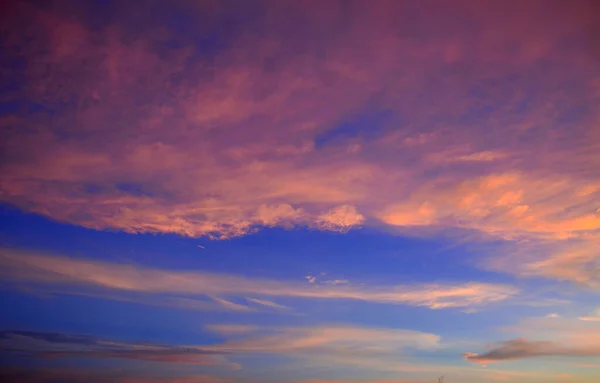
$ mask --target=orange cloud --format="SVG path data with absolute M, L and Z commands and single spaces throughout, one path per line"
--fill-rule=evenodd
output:
M 537 179 L 515 171 L 453 182 L 426 184 L 413 192 L 406 203 L 389 207 L 381 217 L 386 223 L 402 226 L 419 225 L 448 225 L 475 229 L 491 234 L 509 238 L 518 237 L 542 237 L 559 239 L 577 237 L 585 237 L 588 233 L 600 230 L 600 215 L 596 213 L 595 205 L 599 202 L 595 193 L 600 189 L 593 185 L 577 185 L 565 178 L 559 179 Z

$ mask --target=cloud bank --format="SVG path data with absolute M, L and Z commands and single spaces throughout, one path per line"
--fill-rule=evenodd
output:
M 1 200 L 57 220 L 93 228 L 227 238 L 247 234 L 261 227 L 301 225 L 324 230 L 345 231 L 358 225 L 383 223 L 399 227 L 436 226 L 472 229 L 504 238 L 586 238 L 600 231 L 600 200 L 598 112 L 600 75 L 596 63 L 598 26 L 594 4 L 584 1 L 548 5 L 545 1 L 507 2 L 499 13 L 495 4 L 459 1 L 435 7 L 401 1 L 381 1 L 368 6 L 360 2 L 291 3 L 286 7 L 271 1 L 260 2 L 251 10 L 227 2 L 183 2 L 170 8 L 153 2 L 151 15 L 143 16 L 121 3 L 101 21 L 90 22 L 95 10 L 73 4 L 42 8 L 26 2 L 12 4 L 2 18 L 7 58 L 25 65 L 6 65 L 6 75 L 20 84 L 5 89 L 12 106 L 1 118 L 4 161 L 0 181 Z M 175 20 L 189 32 L 183 37 L 169 22 Z M 234 27 L 226 23 L 227 15 L 237 20 Z

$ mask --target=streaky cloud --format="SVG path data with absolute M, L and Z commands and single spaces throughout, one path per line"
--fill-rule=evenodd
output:
M 49 333 L 29 331 L 1 331 L 0 340 L 3 349 L 8 352 L 24 354 L 39 358 L 65 358 L 69 357 L 90 358 L 130 359 L 143 361 L 182 364 L 213 365 L 221 364 L 226 366 L 229 362 L 223 356 L 229 354 L 225 352 L 192 347 L 172 346 L 148 343 L 130 343 L 114 341 L 90 336 L 75 335 L 59 333 Z
M 465 353 L 464 358 L 469 361 L 481 364 L 487 364 L 495 362 L 514 360 L 528 358 L 556 356 L 575 357 L 579 358 L 584 357 L 596 357 L 600 356 L 600 345 L 585 347 L 580 347 L 560 344 L 550 341 L 532 341 L 524 338 L 520 338 L 503 342 L 497 347 L 491 350 L 481 354 L 471 353 Z
M 31 253 L 4 248 L 0 250 L 1 275 L 8 281 L 55 286 L 83 285 L 92 288 L 102 288 L 126 292 L 154 294 L 163 293 L 186 295 L 206 295 L 222 306 L 238 311 L 252 311 L 248 307 L 216 296 L 247 296 L 252 293 L 257 296 L 288 297 L 311 299 L 342 299 L 359 300 L 384 304 L 399 304 L 428 307 L 434 309 L 479 306 L 501 301 L 518 294 L 518 289 L 508 285 L 472 282 L 457 284 L 396 285 L 384 286 L 352 286 L 346 285 L 318 286 L 267 279 L 262 279 L 198 271 L 159 270 L 146 267 Z
M 517 325 L 503 330 L 529 335 L 525 337 L 521 337 L 497 343 L 484 353 L 476 353 L 468 352 L 463 354 L 464 359 L 471 362 L 485 365 L 491 363 L 524 359 L 551 357 L 584 358 L 600 357 L 600 325 L 593 321 L 582 321 L 578 318 L 551 316 L 523 319 Z M 544 340 L 533 340 L 532 337 L 546 339 Z

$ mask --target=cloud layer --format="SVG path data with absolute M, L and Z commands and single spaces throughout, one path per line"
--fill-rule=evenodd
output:
M 599 109 L 598 28 L 594 2 L 504 2 L 501 13 L 494 4 L 458 1 L 434 7 L 402 1 L 381 1 L 367 7 L 361 2 L 292 3 L 286 7 L 271 1 L 258 2 L 252 10 L 227 2 L 184 2 L 169 8 L 153 2 L 147 16 L 122 3 L 92 24 L 93 9 L 71 4 L 41 9 L 30 3 L 14 3 L 3 16 L 7 53 L 6 78 L 14 78 L 19 87 L 6 87 L 11 106 L 1 117 L 4 160 L 0 185 L 3 200 L 27 210 L 91 228 L 229 238 L 263 227 L 300 225 L 326 230 L 345 231 L 358 225 L 385 223 L 406 230 L 411 227 L 458 227 L 502 238 L 563 240 L 577 238 L 591 248 L 597 244 L 600 227 L 600 157 Z M 556 277 L 555 267 L 537 267 L 541 276 Z M 597 262 L 597 251 L 587 257 Z M 577 281 L 576 275 L 558 276 Z
M 453 285 L 434 284 L 414 286 L 407 285 L 387 286 L 315 285 L 205 272 L 177 271 L 163 270 L 104 262 L 28 253 L 7 249 L 0 249 L 0 261 L 3 278 L 8 281 L 23 282 L 33 285 L 60 286 L 85 286 L 92 288 L 134 293 L 173 294 L 179 295 L 173 303 L 184 305 L 196 302 L 189 296 L 200 295 L 208 296 L 217 303 L 234 311 L 251 311 L 246 305 L 227 300 L 221 297 L 246 297 L 249 302 L 273 309 L 285 309 L 282 305 L 260 298 L 261 296 L 314 299 L 346 299 L 388 304 L 400 304 L 429 307 L 433 309 L 476 306 L 502 301 L 518 293 L 517 289 L 511 286 L 498 284 L 477 283 L 473 282 Z M 255 298 L 247 295 L 259 296 Z

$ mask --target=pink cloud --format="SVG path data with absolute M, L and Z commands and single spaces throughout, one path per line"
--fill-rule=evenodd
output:
M 540 276 L 569 281 L 585 286 L 594 288 L 600 285 L 600 275 L 598 267 L 600 263 L 600 238 L 593 236 L 585 237 L 577 239 L 534 241 L 520 241 L 514 251 L 492 259 L 489 265 L 492 269 L 506 271 L 523 276 Z
M 317 221 L 318 228 L 335 231 L 344 231 L 359 225 L 364 222 L 364 217 L 357 211 L 355 207 L 347 205 L 343 205 L 334 208 L 318 216 Z
M 252 309 L 248 306 L 237 303 L 231 301 L 216 297 L 212 296 L 211 299 L 226 308 L 233 311 L 240 311 L 245 312 L 252 311 Z
M 477 231 L 497 238 L 527 240 L 552 240 L 561 249 L 567 240 L 580 239 L 582 248 L 596 248 L 600 224 L 600 156 L 598 101 L 600 77 L 593 52 L 597 47 L 598 24 L 594 4 L 583 2 L 547 5 L 544 1 L 512 2 L 501 5 L 464 1 L 432 7 L 407 2 L 381 1 L 374 5 L 331 1 L 326 4 L 294 2 L 284 7 L 276 2 L 255 10 L 256 17 L 232 27 L 217 52 L 198 52 L 195 42 L 220 31 L 219 16 L 235 11 L 224 4 L 181 6 L 195 21 L 186 36 L 177 35 L 159 22 L 140 19 L 132 25 L 154 25 L 140 34 L 126 21 L 134 17 L 126 7 L 105 26 L 91 29 L 79 7 L 44 10 L 25 3 L 12 5 L 5 14 L 6 36 L 9 57 L 28 62 L 24 68 L 7 68 L 7 77 L 24 78 L 22 86 L 5 99 L 38 105 L 45 111 L 37 113 L 16 112 L 1 119 L 3 160 L 0 179 L 1 200 L 26 210 L 89 228 L 227 238 L 248 234 L 262 227 L 304 226 L 343 232 L 362 225 L 385 224 L 406 232 L 450 227 Z M 599 281 L 588 271 L 600 255 L 574 251 L 567 255 L 552 252 L 516 269 L 520 275 L 538 275 L 584 283 Z M 358 114 L 374 115 L 389 110 L 391 117 L 379 126 L 367 117 L 352 137 L 335 134 Z M 181 48 L 168 48 L 171 39 L 181 41 Z M 323 144 L 319 138 L 330 135 L 331 139 Z
M 275 334 L 257 335 L 244 339 L 230 341 L 216 347 L 218 350 L 270 352 L 286 352 L 305 351 L 310 352 L 321 351 L 326 352 L 334 350 L 342 352 L 344 349 L 353 348 L 358 352 L 361 347 L 366 351 L 371 351 L 375 354 L 379 352 L 388 352 L 402 348 L 434 349 L 439 346 L 439 335 L 401 329 L 377 329 L 354 327 L 312 327 L 310 328 L 286 328 L 270 330 Z
M 288 310 L 291 308 L 268 300 L 263 299 L 251 298 L 246 298 L 249 302 L 254 303 L 261 306 L 272 308 L 280 310 Z
M 440 346 L 440 337 L 434 334 L 403 329 L 354 327 L 350 326 L 316 326 L 314 327 L 304 327 L 262 328 L 250 329 L 244 334 L 235 333 L 233 337 L 218 345 L 212 346 L 211 349 L 239 354 L 269 354 L 284 355 L 298 359 L 309 365 L 340 366 L 350 366 L 369 370 L 388 371 L 422 371 L 432 366 L 412 366 L 407 358 L 414 350 L 427 351 L 437 350 Z M 217 325 L 216 332 L 226 335 L 232 335 L 224 332 Z

